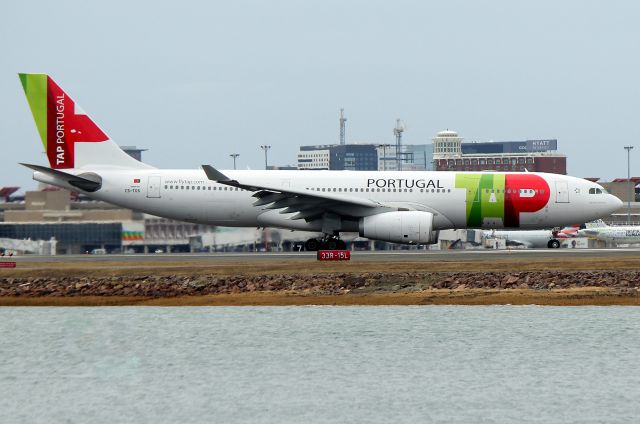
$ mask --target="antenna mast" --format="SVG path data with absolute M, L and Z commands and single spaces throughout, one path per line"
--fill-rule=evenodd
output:
M 344 117 L 344 110 L 342 107 L 340 110 L 340 120 L 339 118 L 340 126 L 340 133 L 339 137 L 340 145 L 344 145 L 345 143 L 345 130 L 347 118 Z
M 396 139 L 396 158 L 397 170 L 402 171 L 402 134 L 404 130 L 404 126 L 402 124 L 401 120 L 398 118 L 396 121 L 396 126 L 393 131 Z

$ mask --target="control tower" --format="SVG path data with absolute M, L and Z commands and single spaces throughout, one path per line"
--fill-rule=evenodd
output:
M 451 159 L 460 158 L 462 155 L 462 147 L 461 147 L 463 138 L 459 137 L 456 131 L 447 130 L 439 131 L 433 139 L 433 160 L 435 161 L 441 159 Z

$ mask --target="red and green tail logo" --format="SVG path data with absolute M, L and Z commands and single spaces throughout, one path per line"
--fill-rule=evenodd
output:
M 51 168 L 74 168 L 75 142 L 102 142 L 110 139 L 47 74 L 19 74 L 20 79 L 46 152 Z

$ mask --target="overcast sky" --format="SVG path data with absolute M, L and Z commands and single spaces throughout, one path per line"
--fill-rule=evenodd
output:
M 567 154 L 569 175 L 609 178 L 626 175 L 626 145 L 637 145 L 632 155 L 632 174 L 640 175 L 640 2 L 626 1 L 369 1 L 170 1 L 34 1 L 6 1 L 0 8 L 0 140 L 0 186 L 35 187 L 30 171 L 17 162 L 47 163 L 16 72 L 40 72 L 49 73 L 118 144 L 149 148 L 144 160 L 157 167 L 194 168 L 205 162 L 227 170 L 233 165 L 229 153 L 239 153 L 238 168 L 262 168 L 264 159 L 260 144 L 270 144 L 270 164 L 295 164 L 298 145 L 338 142 L 338 113 L 343 106 L 347 116 L 347 142 L 393 142 L 392 130 L 396 117 L 405 120 L 405 144 L 428 143 L 439 129 L 456 129 L 468 142 L 557 138 L 559 151 Z

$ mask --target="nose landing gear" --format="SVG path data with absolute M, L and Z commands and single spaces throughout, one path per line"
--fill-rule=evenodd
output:
M 346 250 L 346 243 L 342 240 L 334 236 L 327 236 L 319 240 L 315 238 L 310 239 L 305 242 L 305 251 L 331 250 Z

